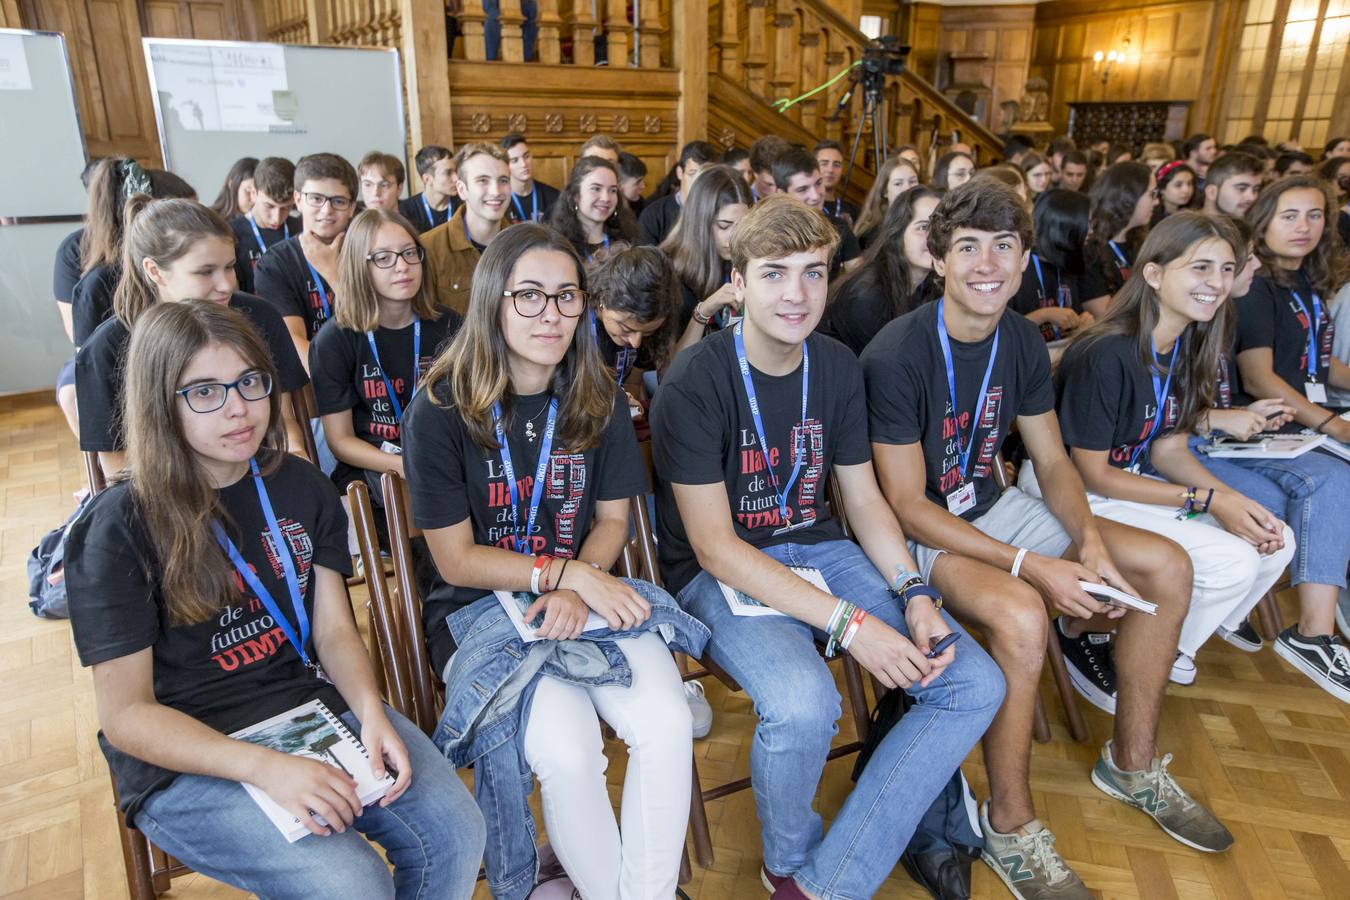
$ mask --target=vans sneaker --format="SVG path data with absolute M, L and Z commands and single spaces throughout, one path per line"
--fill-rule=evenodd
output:
M 980 855 L 1014 896 L 1023 900 L 1091 900 L 1092 896 L 1078 876 L 1069 868 L 1055 849 L 1053 834 L 1035 819 L 1010 834 L 999 833 L 991 825 L 988 817 L 989 803 L 987 799 L 980 807 L 980 822 L 985 840 L 984 852 Z
M 1306 675 L 1321 688 L 1343 702 L 1350 703 L 1350 652 L 1336 635 L 1305 636 L 1298 632 L 1296 626 L 1291 626 L 1281 633 L 1275 641 L 1275 652 L 1288 663 Z
M 1147 770 L 1125 771 L 1116 767 L 1111 756 L 1111 741 L 1107 740 L 1091 774 L 1092 783 L 1106 794 L 1146 813 L 1172 838 L 1194 849 L 1206 852 L 1221 852 L 1230 848 L 1235 840 L 1227 828 L 1205 807 L 1188 796 L 1166 770 L 1173 756 L 1169 753 L 1160 759 L 1155 758 Z
M 1220 637 L 1231 645 L 1245 652 L 1253 653 L 1258 652 L 1264 647 L 1264 641 L 1251 624 L 1250 619 L 1245 619 L 1237 629 L 1231 631 L 1221 625 L 1217 630 Z
M 1068 637 L 1063 630 L 1063 616 L 1056 621 L 1055 635 L 1060 645 L 1071 681 L 1076 691 L 1096 707 L 1114 716 L 1116 704 L 1116 675 L 1111 654 L 1112 635 L 1108 633 L 1086 632 L 1075 638 Z

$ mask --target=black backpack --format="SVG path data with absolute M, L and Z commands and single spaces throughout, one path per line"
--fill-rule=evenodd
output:
M 64 575 L 64 550 L 66 534 L 71 526 L 86 508 L 92 495 L 86 495 L 65 522 L 44 536 L 30 554 L 26 564 L 29 577 L 29 604 L 33 613 L 39 617 L 55 619 L 69 619 L 69 610 Z

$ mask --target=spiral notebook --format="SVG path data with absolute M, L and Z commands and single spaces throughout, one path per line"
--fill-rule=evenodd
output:
M 731 612 L 738 616 L 781 616 L 785 614 L 751 597 L 743 592 L 734 589 L 719 580 L 718 584 Z M 786 567 L 799 577 L 826 593 L 831 593 L 819 569 L 813 567 L 797 566 Z
M 321 700 L 315 699 L 234 733 L 231 737 L 294 755 L 310 758 L 342 770 L 357 782 L 356 791 L 363 805 L 368 805 L 382 798 L 394 783 L 394 777 L 387 772 L 383 778 L 376 778 L 366 747 Z M 274 801 L 266 792 L 254 785 L 244 782 L 243 786 L 290 843 L 312 833 L 298 819 Z M 315 815 L 316 822 L 328 824 L 322 817 Z

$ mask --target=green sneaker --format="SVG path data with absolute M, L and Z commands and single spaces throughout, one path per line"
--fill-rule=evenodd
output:
M 1234 837 L 1212 812 L 1188 796 L 1166 770 L 1173 756 L 1167 753 L 1161 760 L 1155 758 L 1148 770 L 1126 772 L 1116 767 L 1111 758 L 1111 742 L 1107 741 L 1092 771 L 1091 780 L 1103 792 L 1146 813 L 1172 838 L 1194 849 L 1206 852 L 1223 852 L 1234 844 Z
M 999 833 L 990 825 L 988 815 L 989 801 L 985 800 L 980 809 L 980 820 L 985 842 L 982 858 L 999 877 L 1014 896 L 1026 900 L 1091 900 L 1092 895 L 1079 878 L 1065 863 L 1054 847 L 1054 835 L 1037 820 L 1033 820 L 1010 834 Z

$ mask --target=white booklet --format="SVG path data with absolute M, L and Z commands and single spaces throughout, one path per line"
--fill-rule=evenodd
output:
M 1350 462 L 1350 445 L 1339 441 L 1328 436 L 1322 435 L 1326 439 L 1321 448 Z M 1348 412 L 1341 414 L 1339 418 L 1346 421 L 1350 421 L 1350 410 Z
M 1259 434 L 1246 441 L 1229 438 L 1219 438 L 1203 447 L 1204 453 L 1215 458 L 1254 458 L 1277 459 L 1295 458 L 1327 443 L 1327 436 L 1320 434 Z
M 1089 582 L 1080 580 L 1079 584 L 1085 592 L 1112 606 L 1120 607 L 1141 612 L 1148 615 L 1157 615 L 1157 606 L 1154 602 L 1144 600 L 1125 593 L 1109 585 Z
M 376 778 L 366 747 L 321 700 L 315 699 L 234 733 L 231 737 L 297 756 L 302 756 L 339 768 L 357 782 L 356 791 L 363 806 L 382 799 L 396 780 L 387 770 L 384 778 Z M 244 787 L 290 843 L 312 833 L 300 821 L 254 784 L 243 783 Z M 314 818 L 323 825 L 329 824 L 317 814 Z
M 751 597 L 743 592 L 735 590 L 719 580 L 718 584 L 732 613 L 739 616 L 781 616 L 785 614 Z M 789 570 L 822 591 L 829 593 L 829 589 L 819 569 L 812 567 L 788 566 Z
M 524 612 L 534 603 L 538 596 L 528 591 L 511 592 L 502 590 L 498 590 L 493 593 L 506 612 L 522 641 L 532 642 L 544 639 L 536 633 L 543 621 L 543 615 L 537 616 L 533 622 L 525 622 Z M 607 621 L 598 613 L 593 610 L 588 610 L 588 617 L 582 632 L 601 630 L 609 627 Z

